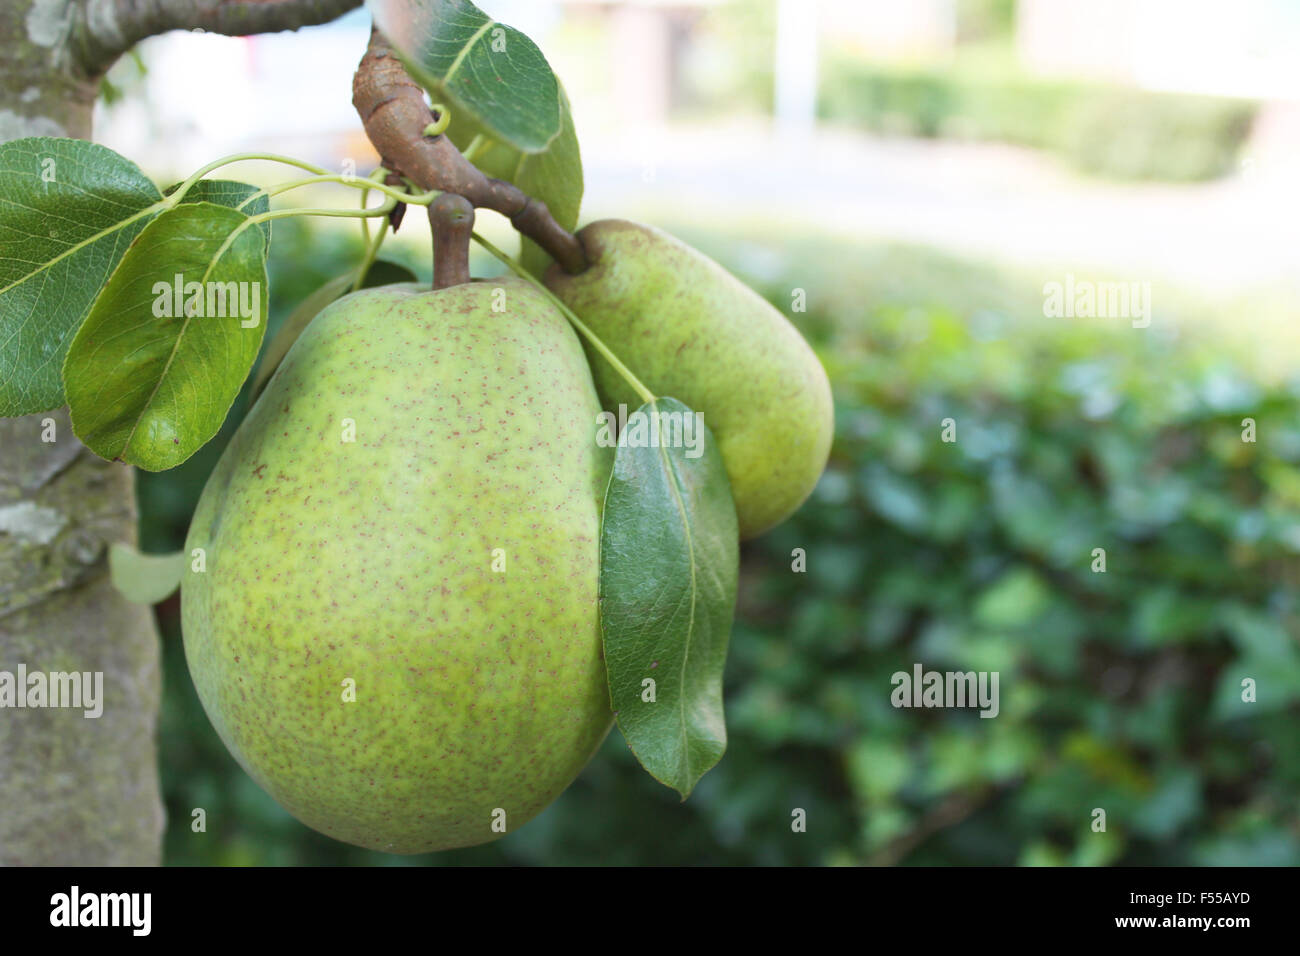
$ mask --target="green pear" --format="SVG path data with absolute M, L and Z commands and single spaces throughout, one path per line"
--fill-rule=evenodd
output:
M 184 645 L 195 688 L 220 737 L 247 772 L 296 818 L 333 838 L 378 850 L 412 854 L 488 842 L 526 823 L 558 796 L 582 769 L 611 727 L 597 604 L 600 518 L 613 452 L 596 444 L 597 398 L 582 348 L 560 310 L 534 287 L 513 278 L 429 290 L 409 284 L 350 293 L 321 311 L 292 347 L 215 468 L 197 506 L 185 548 L 195 560 L 181 590 Z
M 760 296 L 710 258 L 659 229 L 623 220 L 602 220 L 588 225 L 579 232 L 590 266 L 582 273 L 570 276 L 553 265 L 545 275 L 547 285 L 655 395 L 676 397 L 701 415 L 716 437 L 731 483 L 742 538 L 752 538 L 788 518 L 811 493 L 827 461 L 833 430 L 833 410 L 829 383 L 819 360 L 789 321 Z M 604 358 L 588 347 L 594 379 L 605 409 L 616 414 L 621 403 L 631 412 L 640 404 L 634 391 Z

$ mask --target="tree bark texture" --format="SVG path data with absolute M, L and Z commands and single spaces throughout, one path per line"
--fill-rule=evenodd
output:
M 109 544 L 137 541 L 133 469 L 103 461 L 80 445 L 63 410 L 0 421 L 0 671 L 102 673 L 103 715 L 90 719 L 77 708 L 0 708 L 0 865 L 144 865 L 160 863 L 164 816 L 157 767 L 156 728 L 160 694 L 160 647 L 151 608 L 127 603 L 110 584 L 107 562 Z M 30 136 L 91 137 L 92 108 L 103 73 L 141 38 L 175 28 L 201 27 L 212 32 L 243 35 L 327 22 L 357 5 L 360 0 L 0 0 L 0 142 Z

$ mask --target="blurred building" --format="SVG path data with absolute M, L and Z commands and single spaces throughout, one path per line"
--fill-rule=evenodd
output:
M 1300 4 L 1292 0 L 1018 0 L 1015 41 L 1022 64 L 1041 74 L 1090 75 L 1153 89 L 1265 99 L 1300 99 Z

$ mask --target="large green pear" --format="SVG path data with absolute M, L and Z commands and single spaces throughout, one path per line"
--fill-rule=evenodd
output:
M 708 257 L 659 229 L 625 220 L 599 220 L 578 232 L 590 264 L 584 272 L 570 276 L 553 265 L 546 274 L 546 284 L 655 395 L 675 397 L 701 414 L 715 436 L 730 479 L 742 538 L 752 538 L 789 517 L 811 493 L 827 461 L 833 430 L 833 407 L 828 380 L 819 360 L 789 321 L 755 292 Z M 621 403 L 631 412 L 640 404 L 636 394 L 605 359 L 589 348 L 593 376 L 606 409 L 616 414 Z
M 185 547 L 196 560 L 182 587 L 185 654 L 199 697 L 222 740 L 249 774 L 294 816 L 333 838 L 383 851 L 413 853 L 484 843 L 524 824 L 557 797 L 582 769 L 611 726 L 598 615 L 599 523 L 612 452 L 595 444 L 598 401 L 582 348 L 561 312 L 530 284 L 503 278 L 435 291 L 403 284 L 349 294 L 323 310 L 297 340 L 223 454 L 200 499 Z

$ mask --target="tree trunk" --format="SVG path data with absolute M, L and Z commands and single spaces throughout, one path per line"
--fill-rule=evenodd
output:
M 73 434 L 65 410 L 0 421 L 0 672 L 102 672 L 103 715 L 87 718 L 81 708 L 0 708 L 0 864 L 150 865 L 160 863 L 163 820 L 155 739 L 160 690 L 160 647 L 151 609 L 126 602 L 109 584 L 106 546 L 115 541 L 135 542 L 134 470 L 105 462 L 86 450 Z M 63 0 L 4 0 L 0 5 L 0 34 L 6 38 L 0 69 L 0 141 L 35 135 L 89 138 L 97 78 L 80 75 L 66 50 L 71 5 Z
M 0 421 L 0 681 L 19 672 L 102 674 L 103 715 L 86 718 L 83 709 L 0 707 L 0 864 L 146 865 L 160 863 L 163 815 L 156 764 L 155 734 L 160 693 L 160 647 L 151 609 L 126 603 L 110 584 L 107 566 L 108 544 L 137 541 L 133 469 L 100 460 L 75 439 L 65 410 Z M 0 69 L 0 142 L 31 136 L 91 138 L 92 109 L 102 75 L 119 55 L 143 38 L 173 29 L 200 28 L 227 36 L 278 31 L 331 21 L 359 4 L 356 0 L 0 0 L 0 36 L 5 37 Z

